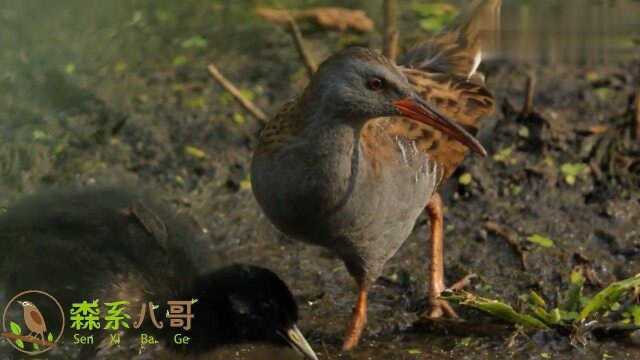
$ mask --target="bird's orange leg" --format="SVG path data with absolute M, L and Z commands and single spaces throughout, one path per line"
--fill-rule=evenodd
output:
M 345 336 L 342 349 L 346 351 L 353 349 L 357 345 L 362 334 L 367 321 L 367 296 L 368 288 L 361 282 L 359 282 L 359 295 L 348 327 Z
M 430 256 L 431 260 L 429 270 L 429 275 L 430 281 L 427 300 L 429 304 L 428 316 L 432 318 L 438 318 L 444 315 L 454 318 L 458 318 L 457 314 L 448 302 L 439 298 L 441 294 L 445 289 L 444 274 L 444 266 L 443 215 L 443 204 L 440 195 L 436 193 L 432 197 L 426 207 L 427 214 L 430 219 L 430 227 L 431 237 Z M 452 286 L 451 289 L 457 290 L 462 288 L 467 285 L 469 279 L 474 276 L 473 274 L 466 277 Z

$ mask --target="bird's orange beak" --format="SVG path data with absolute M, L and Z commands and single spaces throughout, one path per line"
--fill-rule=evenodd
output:
M 416 96 L 414 97 L 395 101 L 394 105 L 399 112 L 404 116 L 408 118 L 425 124 L 433 127 L 443 132 L 468 147 L 473 151 L 483 156 L 487 155 L 486 151 L 476 138 L 470 134 L 463 128 L 455 122 L 450 120 L 439 112 L 425 101 Z

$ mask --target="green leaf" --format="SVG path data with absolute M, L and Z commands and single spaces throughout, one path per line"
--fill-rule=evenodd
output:
M 629 311 L 633 319 L 634 326 L 635 325 L 640 326 L 640 305 L 633 305 L 630 309 Z
M 546 248 L 549 248 L 554 246 L 554 241 L 546 237 L 539 234 L 533 234 L 527 238 L 528 241 L 536 244 Z
M 248 89 L 241 89 L 240 91 L 241 95 L 250 101 L 253 101 L 255 98 L 255 94 L 252 90 Z
M 494 153 L 493 158 L 495 161 L 502 162 L 507 162 L 510 158 L 515 147 L 511 146 L 510 147 L 504 148 L 500 150 L 495 154 Z
M 54 338 L 52 333 L 48 333 L 47 340 L 50 342 L 54 342 Z
M 466 172 L 460 176 L 458 180 L 459 184 L 463 185 L 464 186 L 468 186 L 472 181 L 472 176 L 470 173 Z
M 208 43 L 206 39 L 203 37 L 198 35 L 185 40 L 181 44 L 183 48 L 202 48 L 206 47 Z
M 559 324 L 562 320 L 562 314 L 559 308 L 554 308 L 551 312 L 552 317 L 555 324 Z
M 581 163 L 566 163 L 561 166 L 560 170 L 564 176 L 567 184 L 571 185 L 575 184 L 577 177 L 588 172 L 588 165 Z
M 131 24 L 135 24 L 134 25 L 138 23 L 143 20 L 142 19 L 143 15 L 141 11 L 135 11 L 133 14 L 131 22 Z
M 186 64 L 188 60 L 187 59 L 186 57 L 182 55 L 178 55 L 173 59 L 172 64 L 174 66 L 180 66 Z
M 243 190 L 250 190 L 251 188 L 251 182 L 249 178 L 246 178 L 240 182 L 240 189 Z
M 556 322 L 553 315 L 545 310 L 544 308 L 537 306 L 535 306 L 531 308 L 532 313 L 536 316 L 535 317 L 546 324 L 552 325 L 556 324 Z
M 588 71 L 586 75 L 586 79 L 590 82 L 596 82 L 602 79 L 604 77 L 598 73 L 594 71 Z
M 207 157 L 207 154 L 202 150 L 196 147 L 192 146 L 185 146 L 184 150 L 185 154 L 193 157 L 198 159 L 202 159 Z
M 114 71 L 118 73 L 124 72 L 127 68 L 127 63 L 122 60 L 118 60 L 114 66 Z
M 525 126 L 522 126 L 518 131 L 518 135 L 523 138 L 529 138 L 530 134 L 529 128 Z
M 576 176 L 581 174 L 581 173 L 587 169 L 587 165 L 582 163 L 566 163 L 561 166 L 561 172 L 565 175 L 572 175 Z
M 10 321 L 10 329 L 13 334 L 17 335 L 21 335 L 21 327 L 16 323 L 12 321 Z
M 530 293 L 530 299 L 533 304 L 539 306 L 546 309 L 547 305 L 545 301 L 539 294 L 532 290 Z
M 237 112 L 233 114 L 233 120 L 235 123 L 240 125 L 245 123 L 245 118 L 241 113 L 237 113 Z
M 570 275 L 570 283 L 573 284 L 582 286 L 583 285 L 585 281 L 582 271 L 577 270 L 573 270 Z
M 76 66 L 74 64 L 70 63 L 65 66 L 65 72 L 70 75 L 74 73 L 76 69 Z
M 24 348 L 24 344 L 22 340 L 18 339 L 17 340 L 16 338 L 15 343 L 18 347 L 22 349 Z
M 529 328 L 542 329 L 547 329 L 548 327 L 545 323 L 530 315 L 517 312 L 510 305 L 496 300 L 485 298 L 464 291 L 460 291 L 453 294 L 444 294 L 441 298 L 448 300 L 486 312 L 496 317 L 512 323 L 521 325 Z
M 608 88 L 599 88 L 594 90 L 596 96 L 600 101 L 605 102 L 609 100 L 615 95 L 614 91 Z
M 426 4 L 422 3 L 413 3 L 411 7 L 418 15 L 421 18 L 419 23 L 421 28 L 426 31 L 435 32 L 439 31 L 453 20 L 457 14 L 457 8 L 447 3 L 442 2 L 440 3 L 430 3 Z
M 640 286 L 640 274 L 636 274 L 635 276 L 624 280 L 612 283 L 604 289 L 596 294 L 582 309 L 578 317 L 578 321 L 586 319 L 589 315 L 602 309 L 608 308 L 622 297 L 626 292 L 634 289 Z
M 206 107 L 206 98 L 203 96 L 196 96 L 190 98 L 185 101 L 185 105 L 189 108 L 193 109 L 202 110 Z
M 38 129 L 37 129 L 32 132 L 32 136 L 34 140 L 45 140 L 49 138 L 49 135 L 43 131 Z
M 566 293 L 566 298 L 565 302 L 562 306 L 563 309 L 570 312 L 576 312 L 580 309 L 582 293 L 585 280 L 580 270 L 573 270 L 570 276 L 570 282 L 569 287 Z
M 172 20 L 174 16 L 173 15 L 171 12 L 164 10 L 160 9 L 155 11 L 155 16 L 158 21 L 163 23 Z
M 38 344 L 36 343 L 32 343 L 34 351 L 35 350 L 39 350 L 40 348 Z
M 229 104 L 233 101 L 233 97 L 227 92 L 225 92 L 219 95 L 218 100 L 221 104 L 221 105 L 225 106 Z
M 420 3 L 416 2 L 412 4 L 411 9 L 416 12 L 421 16 L 425 17 L 430 16 L 439 16 L 447 14 L 455 15 L 457 12 L 457 8 L 451 5 L 444 3 Z
M 562 321 L 568 322 L 572 322 L 578 317 L 578 313 L 574 311 L 569 311 L 559 310 L 559 311 Z
M 432 32 L 436 32 L 440 30 L 444 27 L 444 23 L 442 19 L 440 18 L 432 17 L 430 18 L 421 20 L 419 23 L 421 28 L 424 30 Z

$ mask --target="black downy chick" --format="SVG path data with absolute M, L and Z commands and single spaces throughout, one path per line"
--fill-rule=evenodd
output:
M 131 323 L 136 321 L 143 303 L 152 302 L 161 306 L 155 312 L 157 319 L 165 322 L 162 329 L 155 328 L 148 316 L 139 330 L 154 335 L 168 347 L 180 352 L 202 353 L 223 345 L 248 342 L 263 342 L 293 347 L 309 359 L 318 359 L 297 327 L 298 307 L 286 284 L 270 270 L 256 266 L 232 265 L 202 274 L 198 259 L 206 239 L 193 223 L 167 206 L 154 201 L 150 195 L 112 187 L 50 191 L 27 197 L 11 206 L 0 217 L 0 284 L 9 296 L 26 289 L 43 290 L 55 296 L 68 311 L 73 303 L 100 298 L 100 303 L 125 299 L 130 302 Z M 198 300 L 192 304 L 192 328 L 188 332 L 170 327 L 165 315 L 167 300 Z M 172 338 L 177 329 L 191 337 L 189 346 L 176 346 Z M 85 347 L 83 357 L 88 355 Z

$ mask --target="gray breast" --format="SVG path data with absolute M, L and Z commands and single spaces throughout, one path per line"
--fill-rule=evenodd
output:
M 436 187 L 442 172 L 437 163 L 418 150 L 414 142 L 405 138 L 399 137 L 393 141 L 397 147 L 392 163 L 374 170 L 374 159 L 363 158 L 361 149 L 353 149 L 361 153 L 350 157 L 355 161 L 359 161 L 354 190 L 342 209 L 330 220 L 334 230 L 338 230 L 333 239 L 325 239 L 327 245 L 336 250 L 345 261 L 353 275 L 364 275 L 371 280 L 377 278 L 387 260 L 393 256 L 412 231 L 416 221 Z
M 344 260 L 353 276 L 365 276 L 372 280 L 378 276 L 383 266 L 406 239 L 439 180 L 441 172 L 436 163 L 420 152 L 412 141 L 400 137 L 392 139 L 397 147 L 392 153 L 391 162 L 376 166 L 377 159 L 368 159 L 355 132 L 344 128 L 339 132 L 297 147 L 293 146 L 278 154 L 262 158 L 254 158 L 252 169 L 252 184 L 256 198 L 269 218 L 280 230 L 297 239 L 326 247 L 335 252 Z

